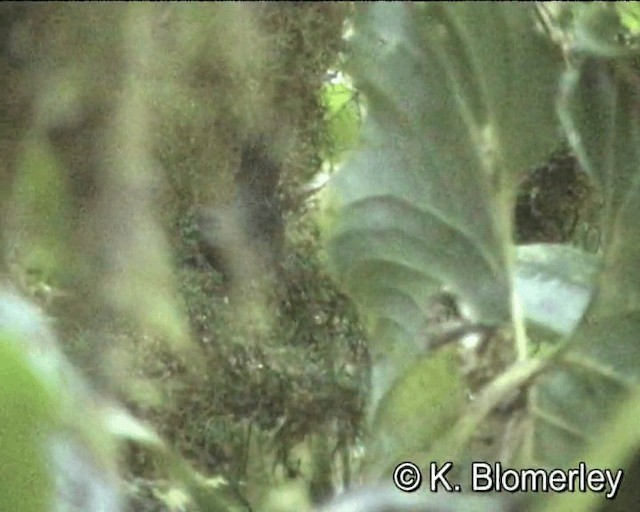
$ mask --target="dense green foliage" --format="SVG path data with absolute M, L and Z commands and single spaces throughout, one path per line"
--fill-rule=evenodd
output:
M 499 461 L 511 467 L 569 468 L 597 452 L 598 467 L 616 468 L 628 463 L 628 453 L 638 445 L 638 436 L 626 435 L 609 455 L 598 450 L 604 436 L 631 422 L 616 415 L 635 404 L 640 348 L 637 343 L 638 183 L 638 72 L 636 47 L 626 30 L 634 31 L 631 12 L 621 9 L 623 25 L 611 6 L 547 6 L 451 4 L 404 5 L 363 7 L 357 14 L 349 70 L 366 100 L 367 116 L 359 149 L 332 180 L 326 203 L 326 230 L 333 269 L 361 307 L 374 347 L 374 420 L 368 441 L 377 454 L 371 463 L 385 476 L 398 461 L 411 460 L 423 468 L 432 460 L 457 462 L 460 469 L 475 461 Z M 494 344 L 501 357 L 492 361 L 487 351 L 452 383 L 440 371 L 425 371 L 421 399 L 406 376 L 416 358 L 438 359 L 439 336 L 428 335 L 433 305 L 428 298 L 445 291 L 453 295 L 461 311 L 453 327 L 466 326 L 458 336 L 485 331 L 484 344 Z M 547 510 L 591 510 L 599 504 L 596 493 L 587 498 L 565 495 L 561 506 L 551 499 Z M 558 154 L 540 170 L 541 163 L 566 139 L 570 149 Z M 388 426 L 403 411 L 402 436 Z M 412 414 L 417 399 L 432 413 Z M 457 397 L 460 385 L 467 386 L 471 400 Z M 452 418 L 449 406 L 457 400 L 460 412 Z M 477 368 L 490 365 L 478 383 Z M 595 242 L 583 236 L 595 228 Z M 469 350 L 461 348 L 461 369 Z M 544 32 L 533 20 L 545 21 Z M 459 473 L 461 483 L 470 479 Z

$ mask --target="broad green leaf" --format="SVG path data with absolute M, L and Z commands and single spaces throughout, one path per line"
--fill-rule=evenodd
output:
M 534 244 L 517 247 L 517 266 L 515 278 L 515 290 L 522 305 L 525 318 L 529 321 L 563 335 L 570 335 L 580 322 L 594 293 L 597 275 L 600 265 L 597 257 L 566 245 Z
M 597 443 L 600 436 L 605 435 L 602 424 L 616 409 L 620 401 L 640 383 L 640 351 L 638 347 L 637 334 L 640 330 L 640 312 L 630 314 L 621 314 L 599 319 L 589 318 L 575 334 L 575 343 L 567 353 L 561 357 L 554 368 L 533 388 L 530 399 L 530 412 L 532 419 L 532 449 L 527 462 L 548 467 L 565 467 L 584 451 L 589 442 Z
M 590 173 L 601 189 L 604 200 L 603 227 L 605 265 L 600 294 L 600 306 L 607 306 L 607 310 L 614 311 L 621 307 L 625 309 L 640 307 L 640 280 L 637 276 L 638 246 L 635 239 L 640 223 L 640 116 L 637 111 L 640 104 L 640 89 L 638 85 L 638 62 L 632 59 L 622 59 L 606 61 L 588 57 L 579 69 L 573 69 L 566 73 L 560 107 L 560 114 L 572 144 L 585 169 Z
M 389 471 L 405 457 L 413 457 L 417 451 L 426 449 L 452 427 L 467 398 L 467 391 L 458 369 L 459 365 L 455 351 L 447 348 L 419 360 L 396 381 L 377 408 L 372 424 L 372 436 L 368 443 L 365 472 Z M 417 465 L 426 465 L 429 461 L 412 459 Z
M 510 317 L 510 232 L 512 186 L 517 174 L 546 153 L 554 139 L 553 98 L 556 85 L 556 55 L 534 31 L 528 7 L 463 4 L 422 5 L 378 4 L 362 8 L 356 19 L 351 70 L 358 88 L 366 95 L 368 116 L 363 129 L 363 145 L 334 177 L 329 192 L 335 213 L 328 247 L 337 276 L 361 303 L 375 335 L 388 348 L 397 341 L 414 343 L 422 327 L 424 307 L 429 296 L 445 287 L 460 297 L 472 316 L 488 322 L 504 321 Z
M 603 233 L 607 260 L 612 251 L 620 250 L 614 238 L 616 229 L 628 230 L 629 234 L 635 230 L 638 220 L 632 216 L 633 202 L 628 201 L 638 193 L 638 116 L 632 114 L 638 103 L 638 87 L 634 82 L 637 66 L 633 60 L 615 60 L 607 61 L 588 57 L 579 68 L 570 69 L 565 75 L 563 82 L 563 93 L 560 100 L 559 113 L 571 143 L 583 167 L 594 179 L 604 198 Z M 629 224 L 618 219 L 620 214 L 628 216 Z M 622 240 L 621 233 L 616 236 L 618 242 Z
M 627 466 L 640 444 L 640 429 L 638 429 L 638 418 L 640 414 L 640 389 L 636 389 L 629 399 L 621 403 L 616 412 L 607 423 L 604 430 L 607 434 L 596 442 L 583 459 L 591 468 L 608 468 L 615 472 L 619 468 Z M 585 512 L 589 510 L 600 510 L 602 498 L 597 493 L 557 493 L 547 502 L 542 502 L 538 510 L 546 512 L 563 512 L 567 510 L 579 510 Z M 623 496 L 618 495 L 614 498 L 616 502 L 615 510 L 631 510 L 637 503 L 637 491 L 630 489 L 629 471 L 625 471 L 622 484 L 623 488 Z M 632 500 L 635 493 L 636 499 Z
M 568 349 L 557 361 L 555 367 L 535 385 L 530 394 L 530 411 L 532 423 L 528 461 L 547 466 L 565 467 L 584 454 L 589 446 L 598 444 L 606 434 L 604 420 L 616 410 L 620 402 L 640 385 L 640 348 L 638 337 L 640 330 L 640 280 L 637 276 L 639 248 L 637 237 L 640 226 L 640 93 L 634 59 L 601 59 L 585 55 L 580 63 L 567 71 L 559 104 L 559 112 L 571 143 L 585 169 L 590 173 L 600 188 L 604 199 L 604 256 L 597 294 L 582 323 L 571 339 Z
M 335 164 L 339 162 L 345 152 L 354 148 L 358 139 L 360 127 L 360 111 L 356 97 L 356 90 L 347 83 L 326 83 L 322 91 L 322 101 L 326 111 L 325 118 L 326 128 L 326 159 Z

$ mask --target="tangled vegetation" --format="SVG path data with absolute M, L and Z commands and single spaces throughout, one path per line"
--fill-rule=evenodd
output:
M 326 497 L 349 469 L 347 464 L 340 475 L 332 468 L 339 452 L 347 461 L 360 433 L 367 379 L 366 344 L 352 304 L 336 287 L 321 262 L 317 229 L 304 187 L 317 172 L 327 147 L 322 89 L 328 69 L 339 61 L 347 5 L 204 5 L 104 6 L 11 4 L 2 7 L 3 77 L 3 204 L 4 276 L 44 308 L 55 320 L 65 353 L 103 394 L 117 398 L 162 436 L 166 443 L 203 475 L 224 477 L 226 484 L 239 489 L 234 499 L 238 507 L 261 502 L 272 487 L 291 480 L 310 485 L 314 500 Z M 133 442 L 123 455 L 130 482 L 159 482 L 176 479 L 150 449 Z M 319 465 L 300 466 L 300 454 L 309 444 Z M 216 212 L 223 226 L 202 224 L 198 219 Z M 232 277 L 210 256 L 219 249 Z M 150 494 L 161 494 L 159 484 L 151 484 Z M 129 494 L 141 495 L 134 484 Z

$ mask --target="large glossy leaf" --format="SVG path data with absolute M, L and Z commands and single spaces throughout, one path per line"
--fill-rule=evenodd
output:
M 553 100 L 556 89 L 558 57 L 533 29 L 530 7 L 492 4 L 373 4 L 362 8 L 356 17 L 352 48 L 351 74 L 366 98 L 368 116 L 363 127 L 361 145 L 332 180 L 327 195 L 328 250 L 336 275 L 360 305 L 374 341 L 373 410 L 381 399 L 376 425 L 388 425 L 406 395 L 412 395 L 430 411 L 428 438 L 447 429 L 461 399 L 458 385 L 443 386 L 437 371 L 424 372 L 425 378 L 397 378 L 425 347 L 426 306 L 432 295 L 445 289 L 458 297 L 466 317 L 488 323 L 501 323 L 510 320 L 513 261 L 511 234 L 512 198 L 519 173 L 542 158 L 555 144 L 556 126 Z M 382 451 L 389 460 L 401 451 L 433 441 L 418 435 L 407 437 L 403 446 L 387 446 Z M 412 415 L 406 420 L 423 423 L 423 416 Z
M 599 185 L 604 197 L 604 259 L 596 299 L 572 339 L 568 350 L 557 362 L 557 366 L 531 390 L 530 410 L 532 419 L 529 460 L 548 466 L 566 466 L 583 454 L 589 443 L 598 444 L 605 434 L 603 421 L 617 409 L 619 402 L 640 385 L 640 281 L 637 270 L 640 259 L 640 247 L 637 236 L 640 226 L 640 90 L 636 62 L 631 58 L 604 59 L 584 54 L 579 64 L 566 72 L 559 111 L 570 140 L 583 165 Z
M 384 354 L 395 344 L 416 342 L 424 322 L 423 314 L 427 298 L 444 287 L 457 295 L 473 317 L 488 322 L 502 322 L 510 316 L 510 229 L 512 187 L 518 172 L 539 159 L 550 147 L 554 138 L 553 99 L 556 83 L 556 57 L 534 31 L 529 7 L 460 4 L 421 5 L 381 4 L 364 7 L 357 16 L 353 41 L 352 75 L 367 99 L 368 117 L 364 126 L 362 146 L 336 175 L 327 196 L 334 212 L 329 249 L 335 271 L 350 293 L 363 304 L 376 339 L 382 340 Z
M 521 166 L 532 163 L 536 152 L 555 134 L 547 105 L 557 99 L 553 61 L 526 27 L 527 9 L 469 4 L 440 6 L 376 6 L 364 9 L 356 24 L 354 77 L 369 102 L 362 147 L 333 180 L 330 202 L 336 209 L 329 248 L 336 272 L 367 313 L 380 354 L 410 356 L 419 344 L 426 298 L 443 287 L 455 293 L 474 319 L 495 323 L 509 318 L 509 295 L 513 286 L 527 318 L 568 339 L 549 350 L 553 337 L 538 340 L 534 331 L 529 334 L 541 352 L 533 358 L 523 357 L 479 392 L 447 436 L 413 458 L 421 462 L 467 453 L 476 428 L 500 406 L 513 406 L 517 389 L 527 389 L 525 420 L 517 419 L 517 434 L 511 441 L 519 457 L 516 461 L 526 466 L 568 467 L 606 436 L 604 419 L 616 412 L 625 397 L 636 396 L 640 377 L 640 280 L 638 276 L 640 209 L 640 64 L 616 38 L 617 24 L 601 5 L 578 12 L 573 50 L 559 90 L 558 112 L 571 146 L 603 195 L 603 258 L 592 258 L 576 250 L 558 246 L 519 248 L 517 269 L 514 265 L 508 220 L 511 188 Z M 389 419 L 403 409 L 399 397 L 417 381 L 400 377 L 380 402 L 379 414 Z M 453 400 L 455 386 L 438 392 L 442 401 Z M 625 441 L 630 449 L 638 436 L 628 436 Z M 423 389 L 436 389 L 427 377 Z M 425 372 L 444 380 L 434 369 Z

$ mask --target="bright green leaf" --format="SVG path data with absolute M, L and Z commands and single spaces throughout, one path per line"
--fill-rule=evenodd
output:
M 620 20 L 623 25 L 631 34 L 636 35 L 640 32 L 640 3 L 636 2 L 616 2 L 614 5 L 618 13 Z
M 52 500 L 53 484 L 48 465 L 46 446 L 53 423 L 52 398 L 40 379 L 36 376 L 20 352 L 5 333 L 0 333 L 0 415 L 3 419 L 0 423 L 0 447 L 2 447 L 2 461 L 0 465 L 0 510 L 32 512 L 49 512 Z
M 390 470 L 396 464 L 415 454 L 419 450 L 425 450 L 451 428 L 460 413 L 467 398 L 467 392 L 458 370 L 458 362 L 455 350 L 439 350 L 431 356 L 419 360 L 394 383 L 377 408 L 373 421 L 372 438 L 369 443 L 365 471 Z M 421 466 L 429 461 L 413 461 Z
M 342 155 L 347 151 L 355 147 L 358 139 L 360 127 L 360 111 L 354 88 L 345 83 L 328 83 L 323 86 L 322 98 L 326 111 L 325 117 L 327 138 L 326 145 L 326 159 L 335 164 L 340 161 Z

